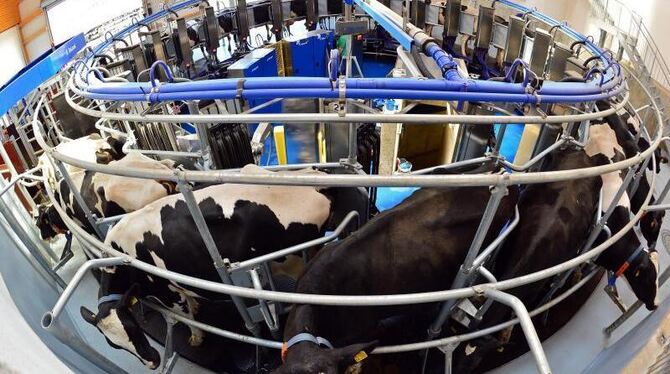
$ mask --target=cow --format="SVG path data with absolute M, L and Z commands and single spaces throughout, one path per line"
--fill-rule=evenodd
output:
M 652 246 L 646 250 L 633 230 L 629 230 L 626 234 L 596 259 L 595 263 L 616 273 L 616 276 L 624 275 L 638 299 L 644 303 L 648 310 L 654 310 L 658 305 L 657 295 L 658 285 L 658 254 Z M 626 142 L 622 141 L 620 120 L 618 116 L 606 118 L 604 123 L 592 123 L 589 127 L 589 138 L 584 150 L 590 157 L 606 157 L 610 163 L 621 161 L 630 155 L 629 147 L 630 141 Z M 623 182 L 624 171 L 614 172 L 601 175 L 602 183 L 602 214 L 614 203 L 615 208 L 607 221 L 608 226 L 612 233 L 620 231 L 624 226 L 630 222 L 631 210 L 631 202 L 627 192 L 624 192 L 617 202 L 613 201 Z M 647 231 L 647 235 L 653 235 L 657 238 L 660 227 L 660 221 L 654 224 L 653 220 L 650 229 L 642 232 Z M 655 244 L 654 237 L 647 237 L 648 246 Z M 641 181 L 647 180 L 643 177 Z M 636 266 L 632 266 L 635 261 Z
M 88 208 L 99 218 L 125 214 L 136 210 L 175 191 L 175 186 L 173 182 L 126 177 L 81 170 L 70 174 L 71 179 L 79 191 Z M 43 205 L 38 208 L 37 225 L 43 240 L 49 240 L 60 234 L 65 233 L 68 229 L 53 205 Z M 95 232 L 86 218 L 84 212 L 75 199 L 70 187 L 65 180 L 61 178 L 56 195 L 57 200 L 65 210 L 68 216 L 72 218 L 89 233 Z M 128 155 L 117 161 L 111 161 L 108 165 L 123 168 L 131 168 L 172 171 L 175 164 L 170 160 L 157 161 L 132 150 Z
M 498 281 L 517 277 L 556 265 L 576 256 L 589 235 L 602 188 L 602 215 L 609 208 L 623 182 L 621 172 L 611 172 L 598 177 L 586 178 L 528 186 L 522 194 L 519 202 L 520 222 L 499 251 L 492 269 Z M 634 232 L 631 230 L 596 258 L 595 264 L 613 272 L 617 277 L 623 275 L 628 282 L 637 298 L 651 311 L 658 306 L 658 255 L 656 251 L 644 249 Z M 546 163 L 548 170 L 571 170 L 604 165 L 625 159 L 624 148 L 620 144 L 621 136 L 617 136 L 618 123 L 608 118 L 603 122 L 593 122 L 589 128 L 589 137 L 584 150 L 565 149 L 552 153 Z M 458 372 L 479 372 L 491 369 L 489 358 L 493 355 L 500 356 L 506 348 L 512 334 L 513 329 L 505 329 L 496 337 L 485 337 L 459 347 L 456 357 Z M 540 306 L 551 288 L 552 278 L 512 289 L 511 293 L 520 299 L 530 309 Z M 607 223 L 612 233 L 619 232 L 630 220 L 630 200 L 625 192 L 617 202 L 614 210 Z M 512 310 L 500 304 L 494 304 L 484 317 L 483 328 L 500 324 L 513 318 Z M 520 352 L 513 350 L 509 354 L 510 359 Z M 499 363 L 502 359 L 498 358 L 492 361 Z
M 326 190 L 317 187 L 295 186 L 244 185 L 228 183 L 211 186 L 193 191 L 208 228 L 222 257 L 234 262 L 241 261 L 323 236 L 331 211 L 332 205 Z M 132 257 L 161 268 L 212 281 L 221 281 L 182 195 L 171 195 L 158 200 L 124 217 L 108 233 L 104 243 Z M 120 266 L 102 272 L 97 314 L 81 307 L 81 316 L 100 331 L 114 347 L 128 351 L 150 368 L 156 368 L 160 362 L 160 357 L 150 346 L 138 323 L 130 313 L 128 307 L 134 298 L 151 297 L 165 306 L 191 318 L 196 317 L 201 299 L 208 301 L 229 300 L 227 296 L 189 287 L 149 275 L 132 268 Z M 247 165 L 239 171 L 244 174 L 268 174 L 274 173 L 253 165 Z M 202 343 L 203 332 L 192 327 L 189 344 L 196 346 Z M 322 174 L 315 170 L 306 170 L 277 172 L 291 174 Z
M 308 265 L 297 286 L 298 293 L 365 295 L 399 294 L 443 290 L 450 287 L 474 237 L 490 196 L 489 187 L 419 189 L 399 205 L 376 216 L 360 229 L 347 238 L 330 244 L 323 248 Z M 385 307 L 358 307 L 295 305 L 289 314 L 284 333 L 285 344 L 282 354 L 284 363 L 275 373 L 341 373 L 350 366 L 361 364 L 376 344 L 392 342 L 410 337 L 417 339 L 425 338 L 426 327 L 435 318 L 438 304 Z M 512 215 L 516 203 L 517 187 L 511 186 L 496 212 L 485 242 L 490 242 Z M 405 367 L 402 372 L 419 372 L 417 356 L 414 360 L 405 360 L 406 365 L 416 365 L 411 368 Z M 384 366 L 384 360 L 392 360 L 386 354 L 365 365 L 377 364 Z M 330 350 L 324 346 L 339 347 Z
M 641 124 L 636 113 L 625 110 L 614 115 L 607 116 L 607 121 L 616 133 L 617 140 L 622 147 L 627 158 L 633 157 L 636 153 L 646 151 L 650 146 L 649 142 L 640 134 L 636 143 L 634 137 L 640 133 L 641 129 Z M 639 223 L 641 231 L 650 249 L 655 248 L 665 211 L 652 211 L 645 212 Z M 648 173 L 640 165 L 636 173 L 641 174 L 637 187 L 634 192 L 630 197 L 632 212 L 637 213 L 640 209 L 650 190 L 650 183 L 648 179 Z M 659 173 L 661 163 L 667 163 L 667 159 L 663 157 L 659 147 L 654 152 L 656 160 L 656 166 L 655 171 L 650 160 L 647 166 L 649 171 Z M 599 108 L 606 109 L 610 107 L 606 102 L 599 103 Z M 657 201 L 652 194 L 649 204 L 652 205 Z M 628 131 L 622 130 L 627 128 Z
M 118 160 L 124 157 L 122 149 L 125 142 L 112 137 L 103 138 L 98 134 L 92 134 L 79 138 L 58 144 L 55 148 L 57 152 L 69 157 L 75 158 L 84 161 L 102 164 L 107 164 L 114 160 Z M 39 157 L 38 164 L 42 166 L 42 170 L 44 175 L 54 188 L 56 179 L 52 164 L 46 153 Z M 71 174 L 83 170 L 79 168 L 68 164 L 64 164 L 65 169 Z

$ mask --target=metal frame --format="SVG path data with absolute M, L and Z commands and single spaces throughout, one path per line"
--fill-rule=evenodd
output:
M 46 190 L 66 224 L 77 237 L 96 254 L 113 257 L 90 260 L 82 265 L 51 311 L 44 315 L 43 327 L 57 329 L 55 321 L 85 273 L 91 268 L 111 266 L 130 266 L 153 275 L 202 289 L 229 295 L 235 300 L 250 298 L 267 301 L 325 305 L 396 305 L 435 302 L 444 302 L 443 310 L 433 326 L 438 331 L 456 300 L 480 294 L 513 307 L 519 318 L 494 327 L 462 335 L 424 342 L 377 348 L 373 353 L 390 353 L 439 347 L 489 334 L 517 323 L 521 323 L 540 371 L 549 373 L 549 367 L 530 319 L 555 305 L 588 281 L 593 273 L 562 295 L 528 314 L 521 301 L 502 291 L 560 274 L 595 258 L 634 226 L 646 210 L 664 209 L 664 205 L 648 207 L 655 185 L 655 175 L 642 208 L 621 231 L 614 233 L 603 243 L 562 264 L 520 277 L 498 282 L 481 265 L 484 260 L 516 225 L 519 213 L 508 229 L 484 250 L 480 250 L 491 219 L 507 187 L 514 184 L 542 183 L 595 176 L 628 168 L 627 183 L 633 179 L 633 166 L 654 162 L 653 152 L 666 138 L 661 138 L 662 127 L 658 125 L 656 135 L 649 149 L 631 158 L 612 164 L 578 170 L 491 175 L 456 175 L 426 176 L 419 172 L 401 176 L 333 175 L 326 176 L 242 175 L 233 170 L 213 171 L 184 171 L 170 172 L 123 169 L 81 161 L 61 154 L 46 144 L 38 118 L 33 116 L 33 131 L 40 146 L 55 162 L 65 180 L 71 183 L 64 163 L 92 171 L 138 178 L 169 180 L 177 182 L 223 283 L 211 282 L 161 269 L 134 259 L 105 245 L 97 238 L 87 233 L 65 214 L 47 183 Z M 225 182 L 279 185 L 348 186 L 410 186 L 433 187 L 456 186 L 494 186 L 490 200 L 464 263 L 451 290 L 410 294 L 362 296 L 295 294 L 232 285 L 230 272 L 249 269 L 272 260 L 333 239 L 356 215 L 351 213 L 344 219 L 334 234 L 228 267 L 218 252 L 187 182 L 201 182 Z M 625 92 L 622 100 L 610 110 L 558 116 L 461 116 L 395 114 L 393 118 L 380 114 L 319 114 L 320 121 L 347 123 L 355 137 L 355 123 L 366 122 L 393 123 L 443 123 L 452 122 L 478 124 L 503 123 L 549 123 L 582 122 L 587 127 L 589 121 L 615 112 L 626 104 L 628 97 Z M 81 78 L 75 69 L 66 89 L 68 103 L 83 113 L 101 117 L 99 130 L 123 132 L 102 126 L 102 121 L 112 119 L 127 122 L 191 122 L 197 124 L 243 122 L 314 122 L 314 114 L 288 115 L 267 115 L 243 114 L 174 116 L 113 113 L 81 107 L 73 95 L 83 97 L 85 93 L 75 83 Z M 189 320 L 153 305 L 165 316 L 169 327 L 176 321 L 187 323 L 222 336 L 272 348 L 279 348 L 281 343 L 228 332 Z M 524 165 L 515 165 L 500 159 L 505 165 L 515 170 L 526 170 L 554 149 L 569 142 L 579 146 L 579 141 L 569 138 L 563 138 Z M 467 288 L 468 275 L 477 270 L 487 276 L 491 283 Z M 11 186 L 23 179 L 38 179 L 32 175 L 34 169 L 16 176 L 0 193 L 11 191 Z M 245 316 L 246 308 L 237 305 L 241 315 L 252 334 L 259 328 Z M 89 211 L 86 216 L 94 227 L 120 218 L 96 219 Z M 662 123 L 662 114 L 656 102 L 652 101 L 651 107 L 658 123 Z M 88 210 L 77 190 L 71 185 L 75 197 L 84 210 Z M 356 166 L 350 151 L 349 159 L 339 166 Z M 604 222 L 613 207 L 609 207 L 599 223 Z M 41 111 L 44 101 L 42 96 L 35 111 Z M 173 359 L 162 368 L 168 372 Z M 168 333 L 167 352 L 171 350 L 170 337 Z M 666 279 L 670 273 L 667 269 L 661 277 Z M 637 309 L 631 308 L 621 318 L 633 312 Z M 351 17 L 351 6 L 344 8 Z M 483 159 L 499 157 L 486 155 Z M 643 87 L 649 97 L 649 91 Z
M 81 240 L 105 254 L 113 256 L 113 264 L 131 266 L 149 273 L 196 287 L 228 294 L 232 297 L 247 297 L 271 301 L 331 305 L 393 305 L 440 301 L 451 303 L 455 300 L 479 294 L 514 304 L 523 321 L 527 316 L 519 307 L 518 303 L 500 291 L 558 274 L 595 257 L 634 226 L 644 211 L 639 212 L 629 224 L 598 247 L 562 264 L 523 277 L 485 285 L 444 291 L 404 295 L 364 296 L 322 295 L 309 295 L 291 294 L 234 286 L 224 280 L 224 284 L 205 281 L 160 269 L 133 259 L 106 246 L 80 228 L 55 204 L 64 220 L 75 234 Z M 478 180 L 479 176 L 433 176 L 385 177 L 381 178 L 355 175 L 351 181 L 346 181 L 345 185 L 384 185 L 401 182 L 422 185 L 430 185 L 439 181 L 436 185 L 487 185 L 493 180 L 500 190 L 493 192 L 493 197 L 500 196 L 506 185 L 520 182 L 511 180 L 515 175 L 488 176 L 483 180 Z M 615 164 L 565 173 L 557 172 L 520 174 L 521 182 L 534 183 L 568 179 L 583 176 L 596 175 L 629 167 L 644 161 L 661 142 L 660 133 L 646 152 Z M 128 176 L 150 178 L 164 178 L 166 175 L 153 175 L 137 170 L 116 170 L 112 167 L 87 163 L 69 158 L 48 147 L 44 141 L 38 121 L 35 117 L 34 126 L 38 141 L 55 160 L 65 162 L 94 171 Z M 186 181 L 214 178 L 219 181 L 240 180 L 242 175 L 224 171 L 180 172 L 171 176 L 180 184 L 187 203 L 193 200 L 188 198 L 190 191 L 186 186 Z M 324 180 L 281 176 L 243 182 L 270 184 L 288 184 L 329 185 L 338 180 L 339 176 L 330 176 Z M 76 277 L 68 286 L 51 313 L 45 315 L 44 326 L 48 327 L 59 312 L 80 279 Z M 534 330 L 524 323 L 526 333 L 538 363 L 538 368 L 545 370 L 546 359 L 541 350 L 536 350 Z M 399 348 L 389 347 L 379 349 L 380 354 L 386 349 L 410 350 L 441 346 L 446 343 L 443 339 L 427 341 L 419 348 L 415 344 Z M 476 262 L 490 250 L 485 250 L 476 259 L 480 244 L 480 240 L 474 242 L 468 255 L 471 269 Z M 206 225 L 198 220 L 199 208 L 188 205 L 203 236 L 207 239 Z M 241 265 L 245 268 L 289 252 L 281 252 L 266 258 L 253 260 Z M 489 225 L 484 221 L 480 226 L 477 236 L 482 238 Z M 99 263 L 92 259 L 81 268 L 82 273 Z M 486 213 L 494 212 L 498 198 L 492 198 Z M 645 209 L 651 196 L 651 191 L 645 202 Z M 47 188 L 49 195 L 53 198 L 52 192 Z M 301 250 L 294 247 L 291 251 Z M 536 177 L 543 174 L 542 179 Z M 469 177 L 476 177 L 474 181 Z

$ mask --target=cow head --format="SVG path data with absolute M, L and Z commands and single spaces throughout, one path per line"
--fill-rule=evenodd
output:
M 94 326 L 104 335 L 109 345 L 116 349 L 122 349 L 134 355 L 146 366 L 151 369 L 156 369 L 159 365 L 161 361 L 160 355 L 157 350 L 152 347 L 149 342 L 132 313 L 130 308 L 136 301 L 134 296 L 137 286 L 137 283 L 125 293 L 116 298 L 101 299 L 98 308 L 98 313 L 95 314 L 82 305 L 80 312 L 85 321 Z
M 644 250 L 637 258 L 632 260 L 630 264 L 623 274 L 637 298 L 644 303 L 647 310 L 655 310 L 658 306 L 658 274 L 659 270 L 658 259 L 658 251 L 652 250 L 648 252 Z
M 105 139 L 104 142 L 101 142 L 103 146 L 99 146 L 99 148 L 95 151 L 96 157 L 96 163 L 101 164 L 108 164 L 115 160 L 120 160 L 124 155 L 122 149 L 125 142 L 121 140 L 118 140 L 110 136 Z
M 374 342 L 355 344 L 341 348 L 329 349 L 325 349 L 312 342 L 302 342 L 295 345 L 286 351 L 285 362 L 274 372 L 277 374 L 312 374 L 316 373 L 331 374 L 342 373 L 346 371 L 349 367 L 362 364 L 362 362 L 370 353 L 378 343 Z
M 641 231 L 648 244 L 650 250 L 655 250 L 655 246 L 659 235 L 663 219 L 665 215 L 665 211 L 649 211 L 645 212 L 639 222 Z
M 125 140 L 121 139 L 117 139 L 111 136 L 110 136 L 105 139 L 110 146 L 111 146 L 111 150 L 109 150 L 110 153 L 113 158 L 113 160 L 118 160 L 124 157 L 125 155 L 123 151 L 123 147 L 125 144 Z
M 59 234 L 65 233 L 68 229 L 55 208 L 51 205 L 47 206 L 43 205 L 38 206 L 37 214 L 35 217 L 36 225 L 39 229 L 42 240 L 50 240 L 54 238 Z

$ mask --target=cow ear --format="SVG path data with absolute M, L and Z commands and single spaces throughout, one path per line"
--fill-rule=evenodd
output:
M 333 350 L 333 354 L 337 355 L 337 359 L 341 367 L 347 367 L 361 362 L 367 358 L 374 348 L 379 344 L 377 340 L 370 342 L 350 345 L 339 349 Z
M 96 315 L 91 311 L 82 305 L 80 308 L 80 313 L 83 319 L 90 324 L 94 326 L 96 326 L 97 322 L 96 321 Z
M 136 295 L 138 294 L 139 290 L 139 283 L 134 283 L 125 293 L 121 301 L 121 304 L 125 306 L 130 307 L 135 304 L 136 300 Z

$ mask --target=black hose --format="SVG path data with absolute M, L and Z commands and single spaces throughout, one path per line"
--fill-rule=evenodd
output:
M 585 79 L 576 77 L 566 77 L 562 79 L 558 82 L 573 82 L 584 83 L 585 81 Z
M 589 63 L 596 60 L 600 59 L 600 56 L 592 56 L 585 60 L 584 64 L 583 62 L 583 67 L 586 68 L 587 68 Z
M 424 77 L 431 77 L 435 79 L 439 79 L 443 77 L 439 76 L 434 76 L 427 67 L 423 59 L 420 55 L 418 48 L 413 44 L 411 47 L 411 51 L 410 52 L 413 59 L 419 70 Z

